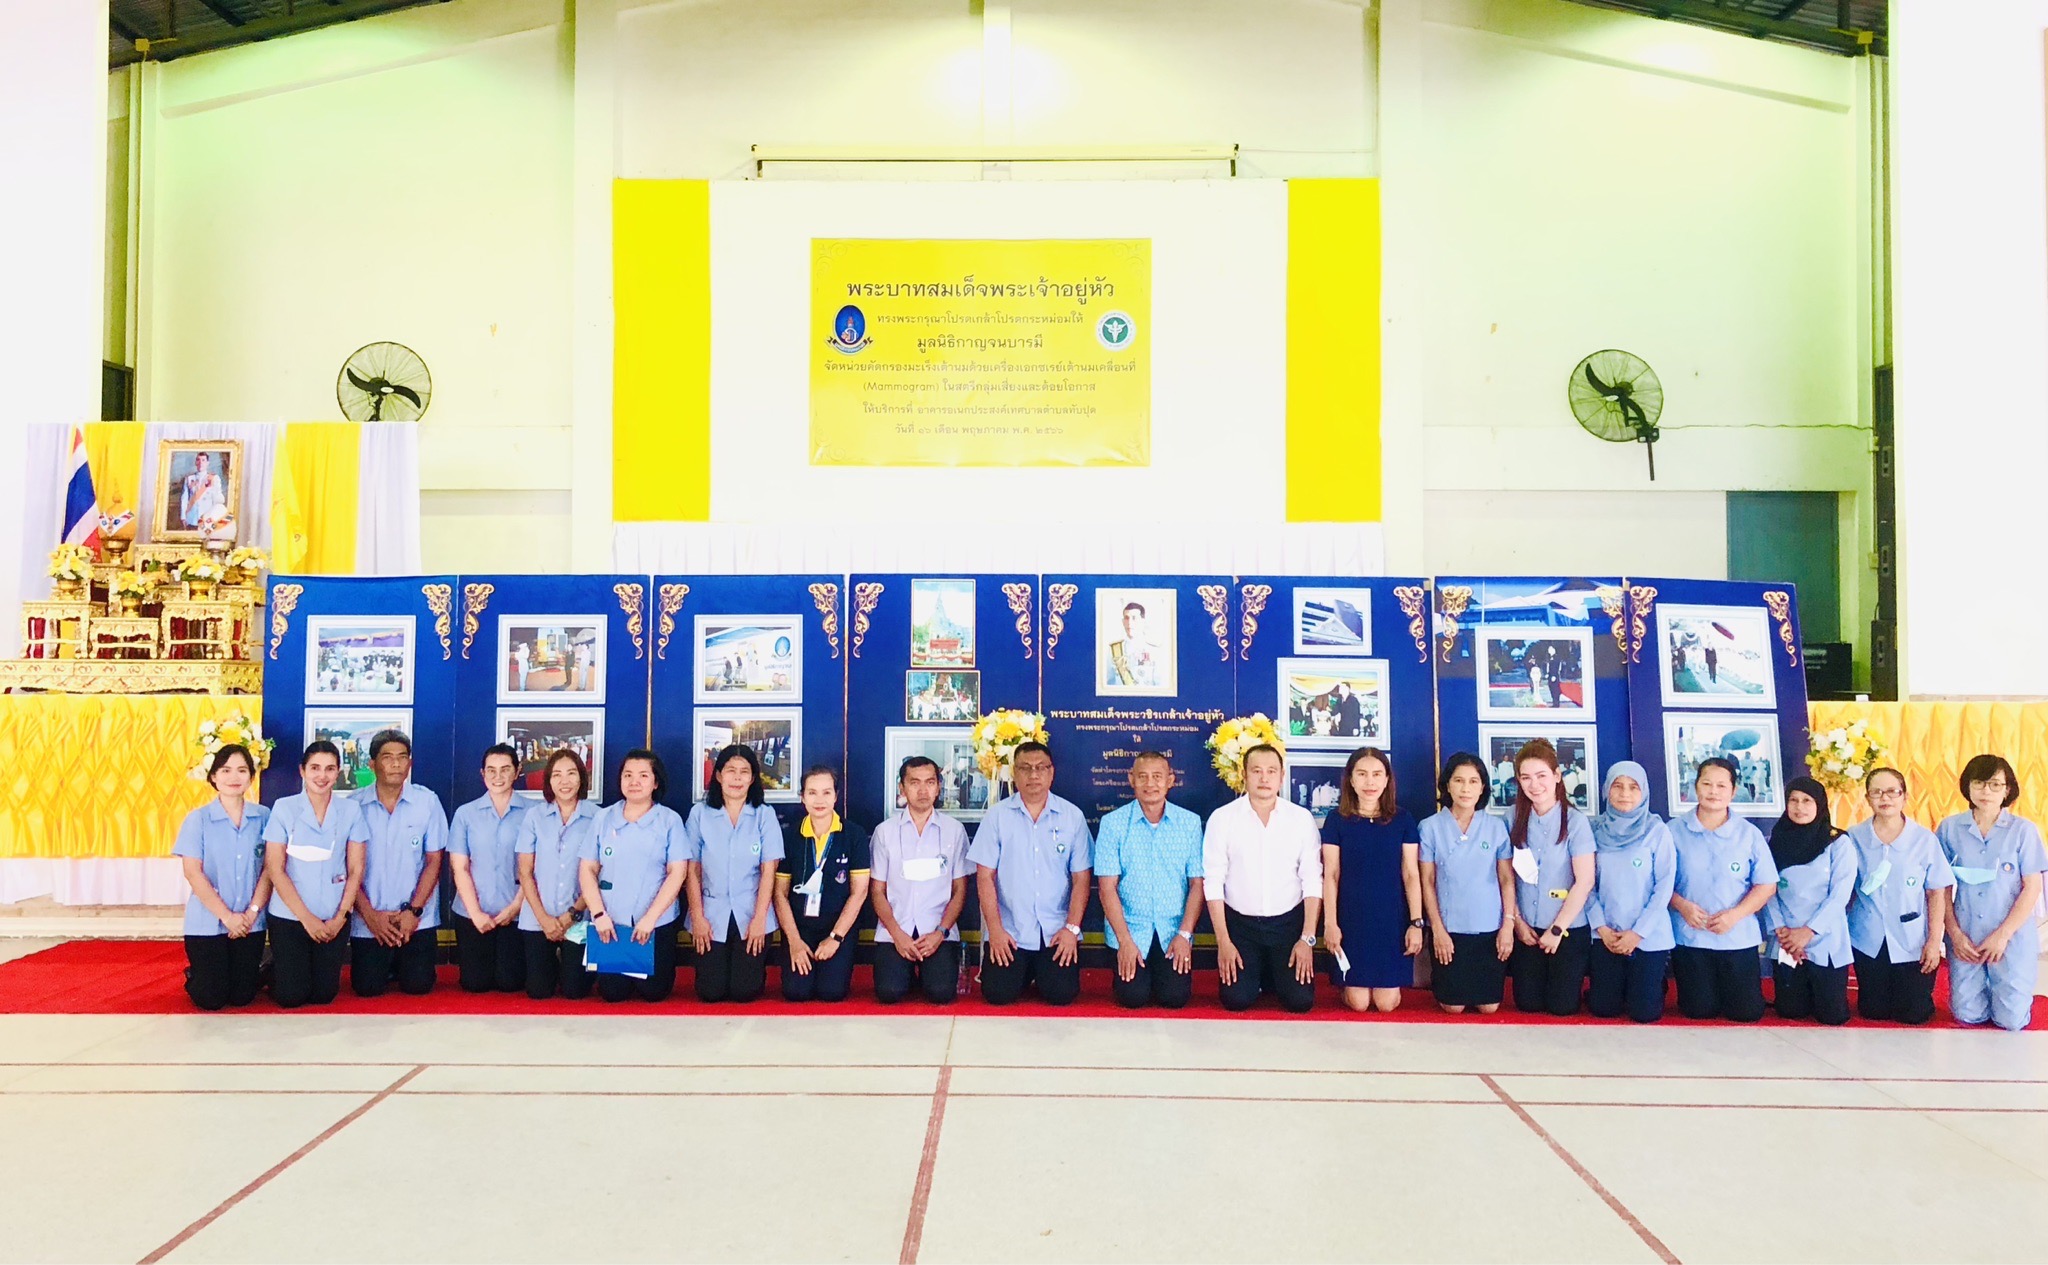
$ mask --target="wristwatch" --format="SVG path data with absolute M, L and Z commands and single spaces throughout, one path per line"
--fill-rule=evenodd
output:
M 1426 929 L 1427 925 L 1427 920 L 1423 918 L 1414 918 L 1407 925 L 1413 929 Z
M 589 916 L 593 922 L 600 919 L 608 919 L 609 915 L 608 911 L 604 909 L 598 909 L 590 914 Z
M 1311 934 L 1305 934 L 1300 937 L 1300 942 L 1305 945 L 1312 948 L 1317 944 L 1317 938 Z
M 1556 925 L 1552 925 L 1545 930 L 1544 934 L 1549 935 L 1555 935 L 1561 939 L 1566 937 L 1567 933 L 1563 927 Z
M 1070 923 L 1065 925 L 1065 930 L 1075 935 L 1078 939 L 1082 934 L 1082 929 L 1077 925 Z
M 1187 930 L 1177 930 L 1174 937 L 1178 939 L 1187 940 L 1191 945 L 1192 941 L 1192 933 Z
M 843 942 L 844 937 L 835 930 L 828 934 L 827 938 L 836 942 Z
M 423 916 L 423 906 L 407 905 L 402 907 L 401 912 L 409 913 L 417 919 Z

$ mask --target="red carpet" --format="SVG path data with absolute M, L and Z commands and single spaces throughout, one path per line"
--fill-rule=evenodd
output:
M 177 942 L 77 941 L 0 965 L 0 1014 L 197 1014 L 183 991 L 184 948 Z M 547 1015 L 577 1012 L 688 1014 L 730 1013 L 734 1007 L 699 1004 L 691 991 L 688 965 L 679 970 L 677 993 L 664 1003 L 607 1005 L 594 999 L 533 1001 L 521 995 L 463 993 L 457 985 L 453 966 L 442 966 L 436 990 L 423 998 L 393 993 L 377 999 L 358 999 L 344 981 L 342 994 L 324 1013 L 412 1015 Z M 1597 1020 L 1583 1014 L 1565 1018 L 1515 1013 L 1511 1005 L 1492 1016 L 1449 1016 L 1438 1011 L 1425 990 L 1408 990 L 1402 1008 L 1390 1015 L 1356 1015 L 1345 1010 L 1327 980 L 1318 982 L 1317 1010 L 1303 1017 L 1286 1014 L 1269 998 L 1247 1014 L 1231 1015 L 1218 1004 L 1214 969 L 1197 971 L 1193 1003 L 1182 1012 L 1144 1011 L 1146 1017 L 1220 1018 L 1305 1022 L 1398 1022 L 1488 1024 L 1627 1024 L 1628 1020 Z M 1004 1009 L 986 1006 L 975 995 L 959 999 L 958 1012 L 971 1014 L 1087 1018 L 1128 1016 L 1112 999 L 1109 970 L 1084 970 L 1081 999 L 1069 1007 L 1054 1007 L 1028 1000 Z M 772 971 L 767 996 L 745 1008 L 746 1014 L 859 1015 L 933 1013 L 921 999 L 888 1008 L 873 1001 L 866 967 L 856 970 L 852 996 L 835 1005 L 800 1005 L 781 1001 Z M 1958 1027 L 1947 1011 L 1946 974 L 1936 989 L 1937 1013 L 1931 1027 Z M 1723 1022 L 1686 1020 L 1672 1006 L 1662 1022 L 1676 1027 Z M 2035 998 L 2034 1026 L 2048 1028 L 2048 999 Z M 1766 1014 L 1762 1026 L 1807 1026 Z M 282 1014 L 264 995 L 249 1009 Z M 1853 1020 L 1850 1026 L 1896 1027 Z

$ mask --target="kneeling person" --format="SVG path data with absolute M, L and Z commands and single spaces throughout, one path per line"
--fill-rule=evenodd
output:
M 1035 980 L 1041 1000 L 1054 1005 L 1070 1004 L 1078 995 L 1080 922 L 1088 902 L 1092 842 L 1083 814 L 1074 804 L 1050 793 L 1055 769 L 1048 747 L 1031 741 L 1017 747 L 1012 764 L 1017 792 L 992 808 L 976 832 L 969 859 L 976 863 L 986 957 L 982 970 L 983 997 L 994 1006 L 1018 1001 L 1026 984 Z
M 1202 885 L 1216 939 L 1221 1001 L 1227 1010 L 1242 1011 L 1253 1005 L 1262 991 L 1274 991 L 1287 1011 L 1304 1013 L 1314 1004 L 1313 948 L 1322 902 L 1323 879 L 1320 831 L 1311 812 L 1279 796 L 1285 775 L 1281 751 L 1264 744 L 1248 749 L 1242 760 L 1247 794 L 1211 814 L 1205 834 Z
M 788 956 L 780 978 L 785 1001 L 843 1001 L 849 990 L 857 940 L 856 924 L 865 901 L 870 871 L 868 838 L 858 826 L 845 823 L 836 810 L 839 788 L 835 768 L 820 764 L 805 771 L 800 794 L 806 814 L 799 824 L 785 828 L 783 858 L 778 862 L 774 900 Z
M 1193 930 L 1203 905 L 1203 827 L 1196 814 L 1168 802 L 1175 776 L 1166 755 L 1149 751 L 1137 755 L 1128 775 L 1135 799 L 1103 817 L 1095 842 L 1094 860 L 1109 945 L 1118 953 L 1113 995 L 1120 1006 L 1136 1009 L 1151 1004 L 1175 1010 L 1186 1006 L 1191 994 Z
M 906 807 L 876 828 L 872 841 L 870 887 L 877 919 L 873 976 L 877 1002 L 891 1005 L 904 999 L 915 985 L 930 1004 L 947 1005 L 955 1000 L 962 963 L 958 923 L 964 909 L 969 873 L 967 832 L 957 820 L 935 809 L 941 788 L 939 766 L 927 756 L 906 757 L 899 770 L 898 788 Z
M 357 797 L 367 841 L 363 881 L 355 901 L 350 944 L 351 986 L 359 997 L 374 997 L 385 993 L 394 977 L 406 994 L 424 995 L 434 988 L 439 918 L 437 886 L 449 828 L 442 804 L 434 793 L 409 781 L 413 762 L 410 738 L 396 729 L 386 729 L 372 737 L 371 753 L 375 782 L 373 794 Z

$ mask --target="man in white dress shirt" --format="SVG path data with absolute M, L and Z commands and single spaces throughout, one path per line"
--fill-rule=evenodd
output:
M 1250 1008 L 1263 990 L 1272 990 L 1288 1012 L 1307 1013 L 1314 1004 L 1313 952 L 1323 884 L 1320 833 L 1311 812 L 1280 797 L 1285 778 L 1283 755 L 1275 747 L 1260 744 L 1242 757 L 1247 794 L 1211 814 L 1204 837 L 1204 888 L 1216 941 L 1222 1005 L 1233 1012 Z

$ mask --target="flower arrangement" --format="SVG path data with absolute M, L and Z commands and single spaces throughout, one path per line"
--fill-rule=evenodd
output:
M 1878 736 L 1871 732 L 1866 721 L 1858 720 L 1846 726 L 1813 734 L 1806 762 L 1814 778 L 1831 791 L 1841 792 L 1859 788 L 1873 770 L 1886 764 L 1890 758 L 1889 750 Z
M 48 575 L 53 579 L 73 584 L 92 581 L 94 573 L 94 566 L 97 560 L 93 551 L 85 546 L 76 544 L 62 544 L 50 556 Z
M 1224 720 L 1207 740 L 1206 746 L 1212 754 L 1212 764 L 1219 777 L 1236 793 L 1242 794 L 1245 788 L 1242 763 L 1245 752 L 1258 745 L 1269 745 L 1285 752 L 1285 743 L 1273 721 L 1263 713 L 1256 713 L 1248 717 L 1237 717 Z
M 182 582 L 218 582 L 224 577 L 224 568 L 219 564 L 206 557 L 197 555 L 183 559 L 177 564 L 174 574 L 176 579 Z
M 257 772 L 267 768 L 276 740 L 264 737 L 259 723 L 244 712 L 236 711 L 218 719 L 205 721 L 200 724 L 195 735 L 194 744 L 199 757 L 191 772 L 194 778 L 204 780 L 214 754 L 224 746 L 239 744 L 249 749 L 254 757 Z
M 1042 714 L 1019 709 L 997 709 L 978 718 L 971 730 L 970 738 L 977 765 L 984 776 L 1007 783 L 1013 779 L 1013 764 L 1017 748 L 1025 742 L 1048 742 L 1048 736 Z
M 136 570 L 122 570 L 113 576 L 109 585 L 110 594 L 113 598 L 134 602 L 146 601 L 154 594 L 155 582 Z
M 224 564 L 231 581 L 238 577 L 246 577 L 261 572 L 269 566 L 269 557 L 262 549 L 252 546 L 240 546 L 227 554 Z

